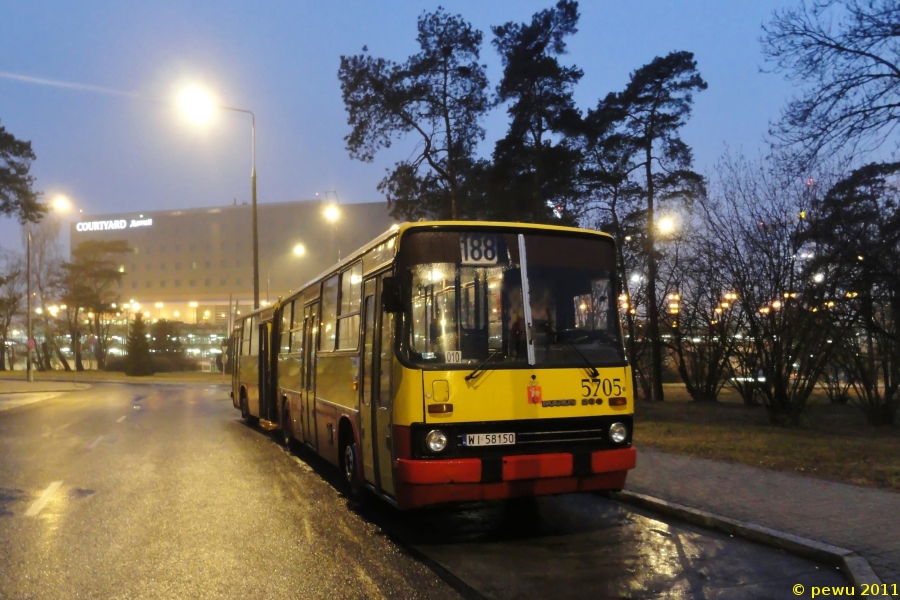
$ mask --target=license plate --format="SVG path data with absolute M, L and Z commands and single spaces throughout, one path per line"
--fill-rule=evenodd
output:
M 487 434 L 464 434 L 462 440 L 464 446 L 488 446 L 511 445 L 515 445 L 515 433 L 491 433 Z

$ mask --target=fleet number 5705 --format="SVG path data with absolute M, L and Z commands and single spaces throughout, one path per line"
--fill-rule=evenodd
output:
M 619 396 L 623 394 L 625 389 L 621 384 L 621 378 L 608 379 L 593 378 L 591 379 L 581 379 L 582 393 L 583 397 L 596 397 L 601 395 L 606 397 L 613 396 Z

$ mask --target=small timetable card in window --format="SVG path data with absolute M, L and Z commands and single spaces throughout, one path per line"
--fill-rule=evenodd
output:
M 461 257 L 461 264 L 474 266 L 477 265 L 496 265 L 498 261 L 499 249 L 499 243 L 497 234 L 490 234 L 470 233 L 460 235 Z

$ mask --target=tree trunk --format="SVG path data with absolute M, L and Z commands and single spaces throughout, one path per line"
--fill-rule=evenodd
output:
M 76 331 L 72 338 L 72 344 L 75 361 L 75 370 L 78 372 L 83 372 L 84 368 L 82 360 L 81 347 L 81 339 L 80 332 Z
M 59 347 L 55 343 L 53 347 L 57 358 L 63 366 L 65 372 L 72 372 L 72 369 L 68 361 L 63 354 Z
M 647 285 L 648 307 L 648 330 L 651 346 L 651 370 L 652 400 L 659 401 L 664 401 L 664 392 L 662 382 L 662 345 L 660 335 L 656 289 L 657 271 L 655 252 L 654 209 L 654 189 L 652 175 L 652 147 L 648 144 L 645 148 L 645 167 L 647 191 L 647 244 L 648 278 Z
M 52 370 L 51 359 L 51 346 L 46 340 L 41 343 L 41 347 L 42 351 L 41 354 L 43 362 L 40 370 L 47 371 Z

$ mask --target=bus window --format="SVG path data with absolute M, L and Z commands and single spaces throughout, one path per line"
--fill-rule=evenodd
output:
M 532 318 L 533 359 L 536 366 L 577 366 L 587 360 L 598 365 L 619 364 L 623 359 L 614 291 L 615 263 L 612 244 L 601 238 L 576 237 L 538 233 L 522 234 L 526 250 L 528 297 L 524 294 L 518 235 L 489 231 L 467 232 L 415 232 L 404 238 L 398 262 L 409 302 L 400 344 L 401 350 L 414 364 L 472 366 L 492 357 L 492 365 L 529 364 L 525 311 L 528 302 Z
M 380 382 L 379 386 L 378 403 L 379 407 L 390 407 L 392 399 L 392 389 L 391 382 L 393 351 L 393 321 L 394 315 L 391 313 L 382 313 L 382 323 L 381 338 L 379 348 L 380 355 L 379 376 Z
M 281 323 L 280 349 L 279 353 L 289 353 L 291 349 L 291 316 L 292 308 L 294 303 L 284 304 Z
M 259 352 L 259 318 L 258 316 L 254 316 L 247 321 L 250 325 L 250 356 L 257 356 Z
M 359 317 L 362 283 L 362 263 L 358 262 L 349 269 L 345 270 L 341 276 L 341 299 L 338 323 L 338 350 L 357 349 L 359 333 Z
M 251 342 L 253 337 L 251 328 L 250 323 L 250 319 L 245 319 L 243 322 L 242 341 L 241 348 L 241 355 L 246 356 L 250 355 Z
M 335 347 L 336 335 L 336 325 L 338 293 L 338 283 L 339 275 L 336 275 L 323 282 L 323 286 L 321 308 L 321 320 L 319 342 L 319 351 L 333 351 Z

